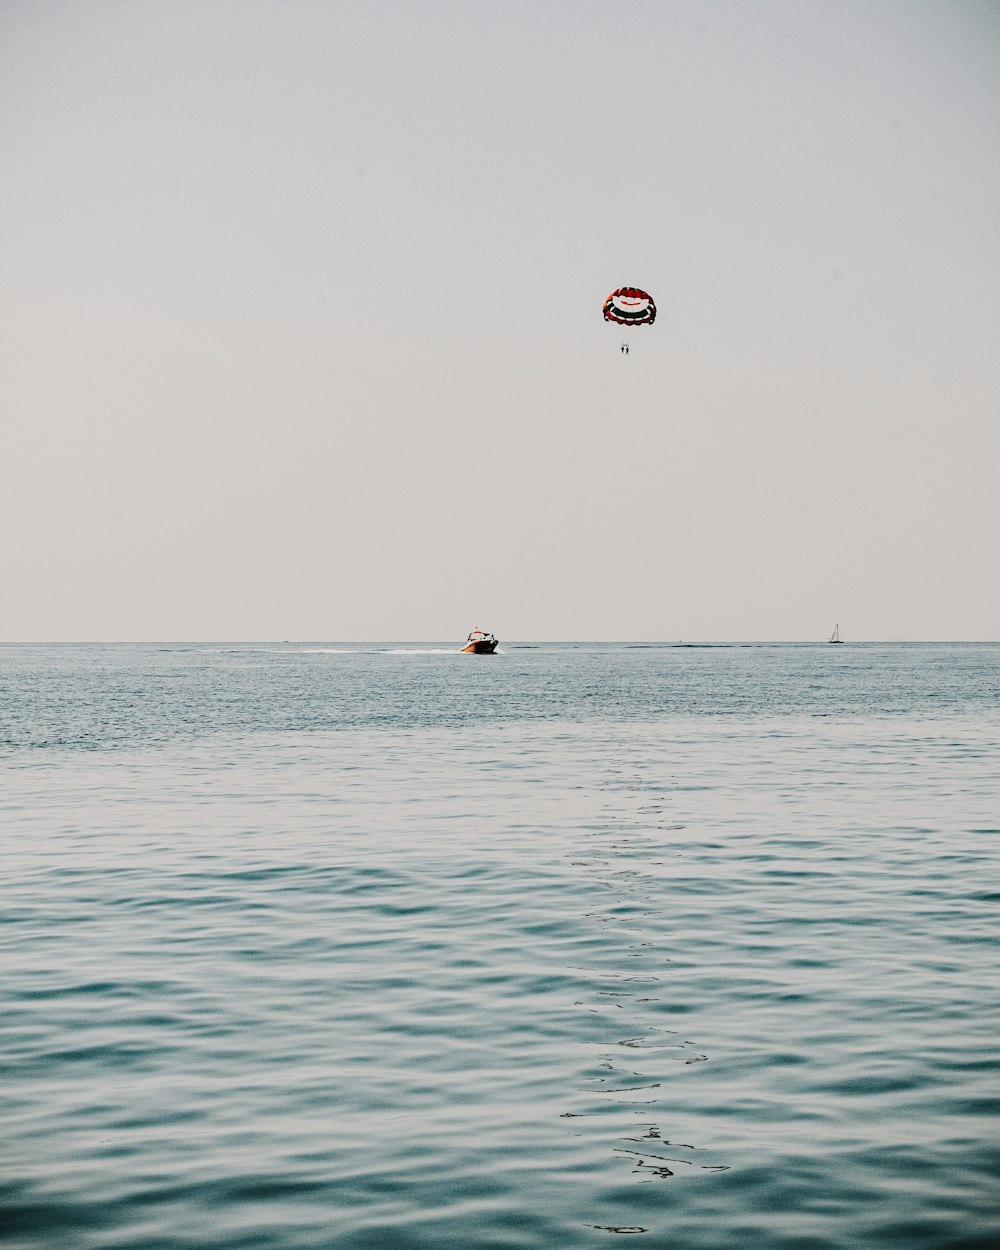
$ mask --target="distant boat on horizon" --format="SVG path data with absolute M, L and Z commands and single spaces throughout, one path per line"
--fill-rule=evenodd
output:
M 833 632 L 827 642 L 831 644 L 842 644 L 844 640 L 840 635 L 839 626 L 839 621 L 834 627 Z

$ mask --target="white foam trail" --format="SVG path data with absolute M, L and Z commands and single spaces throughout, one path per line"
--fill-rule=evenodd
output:
M 457 654 L 461 653 L 461 648 L 385 648 L 383 654 L 400 655 L 444 655 Z
M 355 654 L 359 652 L 360 648 L 330 648 L 318 647 L 316 648 L 301 648 L 294 651 L 281 652 L 284 654 L 299 653 L 304 654 Z

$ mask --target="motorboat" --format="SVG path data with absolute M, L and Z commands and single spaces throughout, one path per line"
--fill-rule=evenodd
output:
M 498 646 L 498 639 L 492 634 L 476 628 L 469 634 L 465 644 L 462 649 L 464 653 L 487 654 L 493 654 Z

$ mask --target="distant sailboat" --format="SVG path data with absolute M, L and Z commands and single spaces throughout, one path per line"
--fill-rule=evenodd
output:
M 839 626 L 839 621 L 835 626 L 831 635 L 828 641 L 831 644 L 842 644 L 844 641 L 840 635 Z

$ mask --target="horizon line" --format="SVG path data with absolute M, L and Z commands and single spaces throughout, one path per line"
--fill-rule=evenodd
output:
M 327 645 L 353 643 L 376 645 L 405 643 L 446 645 L 459 642 L 456 638 L 394 636 L 382 638 L 333 638 L 311 637 L 275 638 L 178 637 L 78 638 L 38 638 L 0 639 L 0 646 L 167 645 L 197 646 L 202 645 Z M 547 637 L 500 639 L 501 645 L 516 646 L 547 644 L 580 645 L 616 645 L 673 647 L 689 645 L 710 646 L 754 645 L 830 645 L 829 639 L 817 637 L 793 638 L 744 637 L 736 638 L 653 638 L 647 637 L 625 638 L 593 638 Z M 894 636 L 881 638 L 857 638 L 846 640 L 847 645 L 924 644 L 998 644 L 1000 638 L 979 637 L 923 638 Z

